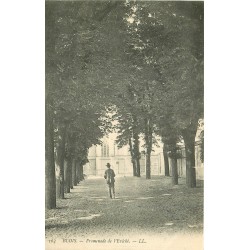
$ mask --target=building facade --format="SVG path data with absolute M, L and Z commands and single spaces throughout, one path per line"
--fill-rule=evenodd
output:
M 129 146 L 125 146 L 119 149 L 115 143 L 116 134 L 112 134 L 107 137 L 103 139 L 103 144 L 101 145 L 92 146 L 89 150 L 88 158 L 89 162 L 84 166 L 84 174 L 91 176 L 103 176 L 106 169 L 107 169 L 106 165 L 108 162 L 111 164 L 111 168 L 115 170 L 116 176 L 133 176 L 133 167 L 129 150 Z M 165 167 L 163 153 L 163 145 L 159 141 L 159 147 L 154 147 L 151 156 L 151 175 L 165 175 Z M 186 177 L 186 165 L 185 150 L 184 146 L 180 149 L 182 157 L 177 160 L 178 173 L 179 177 Z M 200 148 L 198 144 L 195 151 L 196 153 L 196 175 L 197 179 L 203 179 L 204 173 L 204 166 L 200 159 Z M 145 156 L 142 153 L 140 161 L 141 176 L 144 176 L 146 172 Z M 171 174 L 171 166 L 170 168 L 170 176 Z
M 101 145 L 92 146 L 89 150 L 88 158 L 89 162 L 84 166 L 84 174 L 89 175 L 102 176 L 106 169 L 106 165 L 109 161 L 117 176 L 133 176 L 133 167 L 129 150 L 129 146 L 125 146 L 119 149 L 115 143 L 116 136 L 112 133 L 110 136 L 103 139 L 103 144 Z M 151 175 L 164 175 L 164 161 L 163 156 L 162 147 L 154 149 L 151 155 Z M 142 155 L 140 161 L 141 171 L 141 175 L 145 175 L 145 157 L 146 156 Z

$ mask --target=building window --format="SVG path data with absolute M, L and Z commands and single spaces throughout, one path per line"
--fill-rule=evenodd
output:
M 109 145 L 105 143 L 102 145 L 102 157 L 109 157 Z

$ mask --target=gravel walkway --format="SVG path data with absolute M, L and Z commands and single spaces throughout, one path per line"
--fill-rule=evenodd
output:
M 78 186 L 74 187 L 69 194 L 65 194 L 65 198 L 57 201 L 57 209 L 49 210 L 46 211 L 45 229 L 46 237 L 46 249 L 106 249 L 105 247 L 113 249 L 131 249 L 143 247 L 143 249 L 163 249 L 202 249 L 203 215 L 203 186 L 201 182 L 198 182 L 197 188 L 188 189 L 185 185 L 185 179 L 179 178 L 179 186 L 171 186 L 171 177 L 157 176 L 152 176 L 152 180 L 146 180 L 145 177 L 138 178 L 134 177 L 117 177 L 115 185 L 116 191 L 116 199 L 110 199 L 108 196 L 108 187 L 103 178 L 89 178 L 81 182 Z M 169 248 L 166 244 L 170 244 Z M 165 247 L 162 248 L 163 243 Z

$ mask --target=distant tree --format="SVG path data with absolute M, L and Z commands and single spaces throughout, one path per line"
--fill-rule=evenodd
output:
M 203 164 L 204 160 L 204 130 L 203 130 L 200 135 L 201 142 L 200 146 L 201 150 L 200 159 Z
M 118 120 L 118 124 L 116 126 L 116 130 L 118 134 L 116 142 L 119 148 L 120 148 L 126 145 L 129 145 L 129 150 L 131 157 L 131 161 L 133 165 L 133 176 L 141 177 L 140 176 L 140 157 L 141 157 L 139 149 L 139 127 L 136 118 L 135 114 L 129 113 L 125 114 L 121 114 L 121 110 L 117 110 L 117 114 L 115 116 L 117 122 Z
M 167 171 L 169 177 L 169 168 L 171 168 L 172 172 L 172 184 L 177 186 L 178 182 L 178 177 L 177 160 L 182 156 L 179 152 L 179 147 L 178 143 L 182 142 L 181 141 L 181 138 L 180 133 L 176 127 L 172 125 L 174 125 L 173 121 L 172 121 L 170 116 L 168 117 L 167 117 L 163 115 L 159 115 L 158 119 L 156 120 L 157 128 L 157 134 L 160 135 L 164 144 L 163 150 L 165 165 L 167 161 L 171 164 L 167 164 L 167 168 L 168 168 L 165 173 L 165 176 Z

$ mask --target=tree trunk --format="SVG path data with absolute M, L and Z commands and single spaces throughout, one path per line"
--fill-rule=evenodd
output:
M 171 165 L 172 175 L 172 184 L 174 185 L 178 185 L 178 174 L 177 163 L 177 159 L 173 157 L 174 158 L 170 158 Z
M 71 173 L 70 175 L 71 169 L 71 159 L 68 159 L 65 165 L 65 193 L 70 193 L 70 181 Z
M 80 183 L 79 182 L 79 164 L 77 161 L 76 166 L 76 184 Z
M 80 161 L 77 161 L 76 170 L 76 180 L 78 185 L 81 180 L 81 169 L 80 171 L 81 167 Z
M 55 162 L 56 179 L 56 198 L 60 198 L 60 169 L 59 165 Z M 56 159 L 56 156 L 55 157 Z
M 133 169 L 133 176 L 136 177 L 137 175 L 137 171 L 136 162 L 133 158 L 133 160 L 130 161 L 132 161 Z
M 146 153 L 146 179 L 151 179 L 151 164 L 150 166 L 151 162 L 151 158 L 150 160 L 151 156 L 150 158 L 151 155 L 148 153 Z
M 75 170 L 76 166 L 76 161 L 77 160 L 73 159 L 72 164 L 72 175 L 71 173 L 72 177 L 71 179 L 72 181 L 72 189 L 75 185 L 76 173 L 76 168 Z
M 68 192 L 67 191 L 67 180 L 68 182 L 67 178 L 68 164 L 68 163 L 65 159 L 64 161 L 64 193 Z
M 72 182 L 73 186 L 77 186 L 77 176 L 76 172 L 77 166 L 77 162 L 78 161 L 74 160 L 72 166 Z
M 129 138 L 129 149 L 131 157 L 131 161 L 133 166 L 133 176 L 137 176 L 136 161 L 135 163 L 134 155 L 134 151 L 133 147 L 132 140 L 133 139 Z
M 71 163 L 69 167 L 69 181 L 70 189 L 73 189 L 73 168 L 74 160 L 71 159 Z
M 139 177 L 140 177 L 140 158 L 139 143 L 139 137 L 138 133 L 134 131 L 133 133 L 134 149 L 134 154 L 136 169 L 136 176 Z
M 169 169 L 168 153 L 167 145 L 164 141 L 163 150 L 164 161 L 165 171 L 165 176 L 170 176 Z
M 64 167 L 65 149 L 65 143 L 66 131 L 66 127 L 65 125 L 58 129 L 58 140 L 56 150 L 56 163 L 59 167 L 59 181 L 57 181 L 59 193 L 59 198 L 64 198 Z
M 46 98 L 45 117 L 45 205 L 47 209 L 51 209 L 56 208 L 56 191 L 55 174 L 55 170 L 54 151 L 54 139 L 53 132 L 54 134 L 53 121 L 53 109 L 50 102 L 49 103 L 48 98 Z
M 83 165 L 80 165 L 79 173 L 80 175 L 80 181 L 84 180 L 83 179 Z
M 194 143 L 191 143 L 186 146 L 186 144 L 185 143 L 186 159 L 186 175 L 187 177 L 186 182 L 187 186 L 193 188 L 191 187 L 196 187 L 196 178 L 195 161 L 195 147 Z
M 186 182 L 187 186 L 192 188 L 195 187 L 196 187 L 196 180 L 195 161 L 195 140 L 196 130 L 192 129 L 187 129 L 183 131 L 183 136 L 185 144 L 186 162 Z
M 136 159 L 136 167 L 137 173 L 137 177 L 141 177 L 140 172 L 140 159 L 138 156 Z
M 148 118 L 146 119 L 145 120 L 145 140 L 146 158 L 146 179 L 151 179 L 151 160 L 152 142 L 152 132 L 151 123 L 149 118 Z

